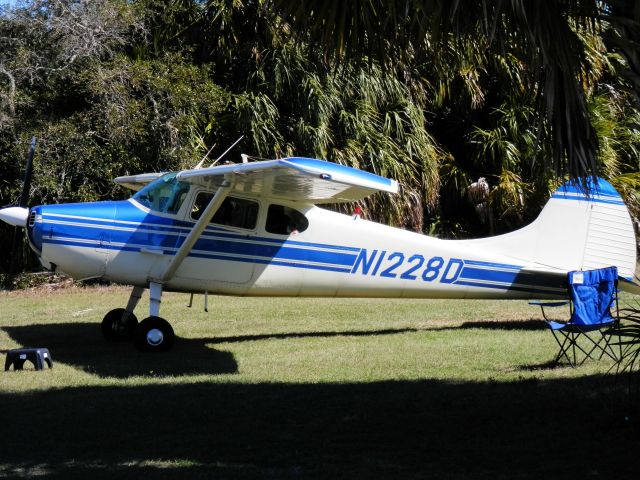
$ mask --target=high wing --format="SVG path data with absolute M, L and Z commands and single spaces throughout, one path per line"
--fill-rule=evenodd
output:
M 328 203 L 353 202 L 379 191 L 393 193 L 398 193 L 398 183 L 394 180 L 350 167 L 312 158 L 292 157 L 275 160 L 269 160 L 247 163 L 237 163 L 177 172 L 177 180 L 205 186 L 214 189 L 220 186 L 227 175 L 233 175 L 236 179 L 233 192 L 266 196 L 271 198 L 283 200 L 306 201 L 313 203 Z M 139 190 L 165 173 L 143 173 L 144 174 L 118 177 L 112 181 L 133 190 Z
M 150 183 L 163 175 L 168 172 L 159 172 L 157 173 L 147 173 L 129 176 L 124 176 L 116 177 L 113 181 L 118 184 L 135 191 L 137 191 L 149 183 Z
M 379 191 L 394 193 L 398 192 L 398 185 L 396 181 L 348 167 L 316 159 L 294 157 L 283 159 L 224 165 L 201 169 L 186 170 L 176 173 L 176 180 L 206 187 L 217 191 L 199 218 L 160 276 L 151 279 L 150 286 L 152 315 L 156 315 L 159 308 L 159 296 L 164 283 L 172 278 L 226 197 L 234 192 L 285 200 L 321 203 L 349 202 L 360 199 Z M 158 178 L 162 174 L 144 174 L 130 177 L 118 177 L 115 182 L 136 189 Z M 158 297 L 156 302 L 154 295 Z
M 182 171 L 177 174 L 178 180 L 213 188 L 219 186 L 228 175 L 233 175 L 235 180 L 233 191 L 239 193 L 262 195 L 281 200 L 306 201 L 313 203 L 328 203 L 349 202 L 361 199 L 378 191 L 397 193 L 398 187 L 397 181 L 349 167 L 321 160 L 297 157 L 282 159 L 223 165 L 209 168 Z
M 301 157 L 292 157 L 281 159 L 222 165 L 209 168 L 186 170 L 177 173 L 177 180 L 205 186 L 212 189 L 219 187 L 225 179 L 225 175 L 234 175 L 235 179 L 233 191 L 239 193 L 262 195 L 281 200 L 306 201 L 314 204 L 348 202 L 359 200 L 378 191 L 397 193 L 399 184 L 394 180 L 353 168 L 321 160 Z M 138 175 L 116 177 L 113 182 L 137 191 L 147 184 L 163 175 L 165 173 L 147 173 Z

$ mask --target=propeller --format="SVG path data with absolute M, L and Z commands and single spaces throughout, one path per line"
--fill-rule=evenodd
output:
M 29 210 L 27 207 L 29 199 L 29 195 L 33 165 L 33 161 L 37 140 L 34 135 L 31 141 L 24 174 L 22 190 L 18 201 L 16 205 L 0 209 L 0 219 L 15 227 L 26 227 L 28 222 Z M 13 255 L 11 261 L 10 273 L 15 273 L 21 254 L 21 249 L 19 249 L 19 236 L 16 229 L 14 232 L 12 248 Z
M 29 211 L 27 207 L 28 203 L 33 165 L 33 161 L 37 140 L 35 136 L 31 140 L 23 181 L 22 190 L 17 205 L 7 207 L 0 209 L 0 219 L 11 225 L 18 227 L 26 227 Z
M 32 173 L 33 167 L 33 160 L 35 152 L 36 144 L 37 140 L 35 136 L 32 138 L 27 159 L 27 162 L 23 182 L 23 186 L 18 204 L 19 206 L 23 208 L 27 207 L 29 196 L 31 180 Z

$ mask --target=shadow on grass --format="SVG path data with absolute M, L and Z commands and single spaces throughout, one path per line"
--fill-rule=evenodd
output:
M 440 326 L 417 328 L 396 328 L 373 330 L 319 331 L 321 332 L 298 332 L 278 333 L 243 335 L 222 337 L 222 336 L 203 339 L 201 341 L 211 344 L 236 343 L 248 341 L 254 341 L 278 339 L 303 338 L 348 337 L 391 335 L 432 331 L 464 330 L 475 329 L 516 330 L 531 331 L 548 329 L 543 320 L 532 320 L 522 321 L 507 321 L 501 320 L 466 322 L 457 326 Z
M 535 364 L 520 365 L 519 370 L 524 371 L 529 371 L 548 370 L 558 368 L 564 368 L 570 365 L 561 363 L 560 363 L 552 360 L 541 363 Z
M 208 374 L 225 374 L 237 372 L 237 365 L 231 353 L 213 349 L 209 345 L 279 339 L 304 338 L 353 337 L 393 335 L 422 332 L 473 329 L 520 330 L 537 330 L 546 328 L 544 322 L 536 320 L 520 321 L 496 321 L 466 322 L 458 326 L 440 326 L 417 328 L 394 328 L 386 329 L 274 333 L 188 339 L 177 337 L 172 352 L 160 355 L 150 355 L 137 352 L 129 342 L 106 342 L 100 332 L 99 325 L 95 323 L 61 323 L 3 327 L 10 337 L 23 347 L 47 347 L 51 351 L 54 361 L 61 361 L 98 375 L 122 378 L 152 373 L 156 375 L 183 375 L 203 373 Z
M 201 383 L 174 385 L 84 387 L 0 395 L 4 423 L 0 444 L 0 476 L 31 476 L 38 474 L 56 478 L 275 478 L 434 478 L 463 479 L 638 478 L 640 440 L 633 425 L 623 420 L 626 413 L 617 408 L 620 386 L 606 376 L 547 381 L 496 383 L 429 381 L 394 381 L 364 384 L 271 384 Z
M 105 377 L 125 378 L 140 375 L 168 376 L 202 374 L 232 374 L 237 372 L 237 364 L 232 353 L 208 348 L 206 340 L 177 338 L 172 351 L 161 354 L 151 354 L 138 352 L 130 342 L 106 342 L 101 334 L 99 324 L 93 323 L 58 323 L 8 327 L 2 327 L 14 341 L 25 347 L 46 347 L 50 350 L 54 363 L 59 361 L 82 369 L 90 373 Z
M 299 332 L 281 333 L 259 334 L 221 337 L 213 337 L 200 340 L 211 344 L 230 343 L 236 343 L 248 341 L 254 341 L 278 339 L 303 338 L 317 338 L 340 337 L 356 337 L 371 336 L 392 335 L 432 330 L 428 328 L 400 328 L 396 329 L 365 330 L 359 331 L 358 330 L 313 332 Z
M 343 384 L 280 384 L 198 383 L 167 385 L 79 387 L 16 394 L 0 393 L 0 411 L 4 420 L 0 440 L 0 477 L 181 479 L 216 478 L 260 479 L 317 478 L 362 478 L 533 479 L 598 477 L 635 480 L 640 469 L 638 423 L 623 420 L 630 413 L 623 406 L 625 386 L 604 375 L 575 379 L 537 380 L 503 383 L 495 382 L 401 381 Z M 137 374 L 172 375 L 203 373 L 233 373 L 238 370 L 232 354 L 206 347 L 215 339 L 178 339 L 175 350 L 165 355 L 142 355 L 129 344 L 106 344 L 95 323 L 72 323 L 3 328 L 22 345 L 50 347 L 56 361 L 71 364 L 100 375 L 125 378 Z M 244 341 L 305 336 L 382 335 L 419 331 L 414 328 L 373 331 L 300 333 L 231 337 L 217 341 Z
M 544 321 L 532 319 L 531 320 L 511 321 L 500 320 L 488 321 L 482 321 L 466 322 L 458 327 L 451 327 L 454 329 L 479 329 L 502 330 L 520 330 L 527 331 L 544 330 L 549 329 Z
M 51 352 L 54 362 L 59 361 L 82 369 L 90 373 L 105 377 L 124 378 L 141 375 L 168 376 L 202 374 L 232 374 L 237 372 L 237 364 L 232 353 L 211 348 L 210 345 L 280 339 L 305 338 L 352 337 L 391 335 L 422 332 L 475 329 L 518 330 L 537 330 L 546 328 L 544 322 L 539 320 L 511 321 L 486 321 L 466 322 L 457 326 L 438 326 L 418 328 L 402 328 L 392 329 L 273 333 L 190 339 L 177 337 L 173 350 L 165 354 L 158 355 L 138 353 L 129 342 L 106 342 L 100 332 L 99 325 L 95 323 L 61 323 L 3 327 L 10 337 L 23 347 L 47 347 Z

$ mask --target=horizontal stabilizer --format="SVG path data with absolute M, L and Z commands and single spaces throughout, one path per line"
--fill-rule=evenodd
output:
M 619 277 L 619 281 L 618 285 L 620 290 L 636 295 L 640 295 L 640 285 L 632 281 L 630 281 L 622 277 Z

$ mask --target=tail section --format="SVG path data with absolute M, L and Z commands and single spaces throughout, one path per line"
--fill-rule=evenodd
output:
M 580 269 L 586 270 L 614 265 L 618 267 L 619 275 L 627 279 L 633 279 L 636 263 L 636 239 L 632 220 L 626 206 L 617 191 L 605 180 L 599 178 L 598 185 L 594 189 L 594 193 L 588 197 L 574 186 L 564 186 L 551 197 L 565 203 L 570 202 L 588 203 L 588 210 L 585 241 Z
M 636 265 L 636 240 L 632 221 L 626 206 L 617 191 L 605 179 L 598 179 L 597 185 L 589 181 L 586 189 L 573 182 L 567 182 L 555 192 L 538 217 L 532 224 L 518 231 L 492 238 L 492 242 L 486 245 L 490 248 L 497 248 L 501 253 L 542 266 L 565 271 L 591 269 L 615 265 L 618 269 L 619 275 L 629 280 L 633 279 Z

